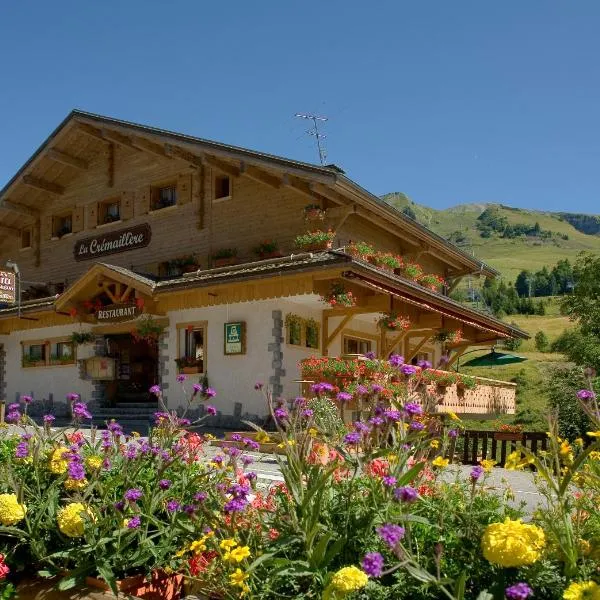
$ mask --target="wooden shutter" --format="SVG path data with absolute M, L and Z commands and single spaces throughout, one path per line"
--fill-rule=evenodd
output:
M 177 182 L 177 205 L 183 205 L 191 202 L 192 194 L 192 175 L 189 173 L 178 175 Z
M 51 239 L 53 236 L 53 216 L 48 216 L 43 218 L 41 223 L 42 227 L 42 239 L 46 241 Z
M 123 191 L 121 195 L 120 216 L 121 220 L 127 220 L 133 218 L 134 214 L 134 210 L 135 194 L 133 191 Z
M 146 214 L 150 211 L 151 203 L 151 186 L 146 186 L 139 191 L 138 196 L 138 207 L 140 214 Z
M 93 203 L 88 205 L 87 206 L 87 228 L 90 229 L 95 228 L 98 224 L 98 203 Z
M 72 232 L 75 233 L 81 232 L 84 228 L 84 206 L 78 206 L 73 209 L 72 216 Z

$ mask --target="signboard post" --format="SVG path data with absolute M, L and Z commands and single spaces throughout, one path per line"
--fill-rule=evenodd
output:
M 245 322 L 233 322 L 224 324 L 224 355 L 238 355 L 246 353 L 246 326 Z
M 17 299 L 17 295 L 16 274 L 11 271 L 0 271 L 0 302 L 14 304 Z

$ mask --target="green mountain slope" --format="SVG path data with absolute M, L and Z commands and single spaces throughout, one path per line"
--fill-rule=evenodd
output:
M 513 281 L 521 270 L 526 269 L 536 271 L 545 266 L 552 267 L 558 260 L 567 258 L 573 262 L 580 251 L 600 252 L 600 216 L 569 213 L 556 213 L 514 208 L 492 203 L 470 204 L 460 205 L 443 210 L 438 210 L 414 203 L 409 197 L 401 193 L 390 193 L 382 198 L 397 209 L 414 214 L 416 220 L 497 269 L 509 280 Z M 518 235 L 509 239 L 497 231 L 492 231 L 489 237 L 482 237 L 480 216 L 487 210 L 498 220 L 517 229 L 534 228 L 538 224 L 541 235 Z

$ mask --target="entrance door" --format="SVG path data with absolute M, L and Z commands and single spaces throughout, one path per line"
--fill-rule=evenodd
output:
M 150 387 L 158 383 L 158 344 L 149 344 L 145 342 L 136 342 L 130 334 L 107 335 L 108 351 L 109 356 L 116 359 L 116 380 L 109 385 L 106 390 L 108 399 L 114 402 L 145 402 L 156 399 L 148 392 Z

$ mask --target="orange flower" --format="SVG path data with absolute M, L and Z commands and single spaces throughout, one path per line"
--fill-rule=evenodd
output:
M 389 471 L 389 463 L 386 459 L 378 458 L 368 463 L 365 469 L 365 471 L 369 476 L 381 478 L 388 475 Z

